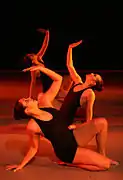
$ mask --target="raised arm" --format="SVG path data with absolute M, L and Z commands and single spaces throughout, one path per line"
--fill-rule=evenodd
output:
M 45 37 L 41 48 L 37 54 L 39 62 L 40 60 L 41 62 L 43 55 L 44 57 L 45 52 L 46 52 L 49 42 L 49 30 L 42 29 L 38 29 L 39 32 L 45 33 Z
M 93 89 L 88 89 L 87 92 L 88 96 L 87 94 L 87 102 L 86 115 L 86 122 L 90 121 L 91 119 L 92 121 L 93 115 L 93 108 L 95 100 L 95 95 L 94 91 L 91 90 Z M 81 105 L 81 100 L 80 103 Z
M 72 79 L 75 84 L 78 83 L 82 82 L 82 80 L 78 73 L 76 71 L 73 65 L 72 54 L 72 48 L 76 47 L 77 46 L 81 43 L 82 43 L 82 39 L 81 41 L 79 41 L 75 43 L 70 44 L 68 48 L 67 57 L 66 65 L 67 65 L 68 70 L 70 74 L 71 79 Z
M 22 70 L 25 72 L 31 70 L 29 71 L 34 71 L 39 70 L 48 76 L 53 80 L 53 82 L 48 90 L 44 93 L 48 98 L 50 101 L 54 100 L 54 99 L 56 96 L 61 86 L 62 80 L 62 76 L 55 72 L 47 68 L 40 66 L 35 66 Z
M 36 72 L 31 72 L 31 80 L 29 90 L 29 98 L 32 98 L 34 87 L 35 89 L 36 79 Z

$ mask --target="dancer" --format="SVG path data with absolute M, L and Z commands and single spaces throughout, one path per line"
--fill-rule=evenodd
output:
M 86 74 L 86 79 L 84 83 L 82 80 L 82 79 L 76 71 L 73 65 L 72 54 L 72 49 L 82 43 L 82 40 L 75 43 L 70 44 L 68 48 L 67 57 L 67 62 L 66 62 L 69 73 L 72 80 L 73 80 L 74 84 L 67 95 L 64 100 L 64 102 L 60 109 L 60 110 L 64 112 L 64 109 L 69 108 L 69 109 L 66 114 L 64 114 L 66 119 L 68 118 L 73 121 L 77 112 L 78 107 L 83 107 L 86 109 L 86 113 L 85 120 L 87 122 L 93 119 L 93 107 L 95 99 L 95 90 L 100 91 L 102 91 L 103 87 L 103 82 L 102 77 L 98 74 L 90 73 L 92 74 Z M 69 103 L 69 106 L 68 105 Z
M 43 58 L 44 55 L 47 49 L 49 43 L 49 30 L 42 29 L 42 28 L 38 29 L 39 32 L 45 33 L 45 37 L 42 46 L 37 54 L 32 53 L 32 54 L 28 54 L 25 56 L 25 59 L 29 59 L 31 62 L 32 63 L 32 66 L 39 65 L 45 67 L 44 62 L 42 58 Z M 37 77 L 40 77 L 41 75 L 40 71 L 37 70 L 37 71 L 31 71 L 31 83 L 30 83 L 30 87 L 29 87 L 29 98 L 32 98 L 33 97 L 33 93 L 35 88 L 36 80 Z M 43 83 L 45 81 L 46 82 L 46 79 L 43 73 L 41 79 L 43 82 L 41 83 L 44 84 L 42 85 L 42 88 L 45 88 L 43 90 L 47 88 L 47 84 L 46 83 Z M 45 80 L 43 81 L 43 77 Z
M 76 140 L 80 147 L 85 147 L 84 145 L 90 140 L 94 133 L 91 123 L 89 123 L 92 119 L 93 115 L 93 106 L 95 99 L 95 95 L 94 90 L 101 91 L 102 91 L 103 87 L 103 81 L 100 75 L 91 73 L 86 75 L 86 79 L 84 83 L 83 83 L 81 78 L 77 73 L 73 65 L 72 56 L 72 49 L 82 43 L 82 40 L 75 43 L 69 45 L 67 55 L 67 65 L 70 75 L 71 79 L 73 80 L 74 84 L 69 91 L 67 95 L 64 100 L 64 102 L 61 106 L 60 110 L 62 114 L 62 119 L 67 119 L 67 124 L 68 122 L 69 129 L 75 129 L 77 130 L 73 131 L 74 135 L 77 137 Z M 108 127 L 108 123 L 104 119 L 102 122 L 100 121 L 94 121 L 97 123 L 102 123 L 103 129 L 101 132 L 96 134 L 97 151 L 103 155 L 106 155 L 106 144 Z M 77 110 L 78 106 L 79 108 L 80 106 L 85 108 L 86 109 L 86 113 L 85 122 L 88 122 L 87 125 L 84 123 L 83 125 L 79 123 L 75 123 L 74 120 Z M 87 136 L 82 137 L 83 132 Z M 85 124 L 87 127 L 88 124 L 88 130 L 86 126 L 85 130 L 84 129 Z M 83 141 L 87 142 L 86 143 L 85 142 L 83 146 Z M 77 127 L 81 127 L 82 128 L 77 128 Z M 92 133 L 92 136 L 89 135 Z
M 34 157 L 37 152 L 39 145 L 40 135 L 43 134 L 52 144 L 55 153 L 57 157 L 68 165 L 83 168 L 89 170 L 105 170 L 109 168 L 112 164 L 116 164 L 118 163 L 98 153 L 91 150 L 85 148 L 81 148 L 77 143 L 74 136 L 73 131 L 68 129 L 67 125 L 66 120 L 61 118 L 62 115 L 60 111 L 54 109 L 51 102 L 55 97 L 61 85 L 62 77 L 58 74 L 44 67 L 37 66 L 33 67 L 27 70 L 34 71 L 39 70 L 49 76 L 53 81 L 51 87 L 44 93 L 39 93 L 38 97 L 38 101 L 30 99 L 23 98 L 17 101 L 15 107 L 14 111 L 14 115 L 15 119 L 21 119 L 26 118 L 30 119 L 27 126 L 27 129 L 29 133 L 31 141 L 32 142 L 30 148 L 22 162 L 18 165 L 11 165 L 7 167 L 8 170 L 12 170 L 16 171 L 21 169 Z M 100 132 L 103 128 L 97 123 L 95 123 L 96 120 L 89 122 L 94 124 L 92 125 L 95 129 L 95 134 Z M 103 118 L 98 118 L 97 121 L 103 120 Z

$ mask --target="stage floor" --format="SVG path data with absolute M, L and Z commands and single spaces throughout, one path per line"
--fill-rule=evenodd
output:
M 104 180 L 114 179 L 115 180 L 123 180 L 123 89 L 123 72 L 106 72 L 100 73 L 104 76 L 105 84 L 105 88 L 103 92 L 97 94 L 96 101 L 94 107 L 94 116 L 102 116 L 107 118 L 109 125 L 109 130 L 107 144 L 107 155 L 111 158 L 120 162 L 120 165 L 107 171 L 101 172 L 92 172 L 81 169 L 69 167 L 61 166 L 51 162 L 50 157 L 51 159 L 54 155 L 51 143 L 44 138 L 41 138 L 40 148 L 36 156 L 32 162 L 23 169 L 15 173 L 12 171 L 7 171 L 5 168 L 7 164 L 19 164 L 22 159 L 28 148 L 28 138 L 25 129 L 27 121 L 14 121 L 12 116 L 13 108 L 15 102 L 19 97 L 28 97 L 29 79 L 29 75 L 17 72 L 2 72 L 0 80 L 0 140 L 0 172 L 1 180 L 16 180 L 14 179 L 22 180 L 38 180 L 42 179 L 47 180 L 63 180 L 61 179 L 68 180 L 68 179 L 75 180 L 81 179 Z M 95 140 L 93 139 L 89 145 L 92 149 L 95 145 Z M 40 84 L 38 84 L 37 90 L 38 92 L 40 88 Z

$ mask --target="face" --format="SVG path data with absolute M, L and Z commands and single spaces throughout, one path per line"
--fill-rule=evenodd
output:
M 37 56 L 34 54 L 30 54 L 30 56 L 29 56 L 33 64 L 34 63 L 37 61 Z
M 102 80 L 101 76 L 98 74 L 90 73 L 92 74 L 87 74 L 86 77 L 86 81 L 92 86 L 96 85 L 97 82 L 101 82 Z
M 96 74 L 92 73 L 91 74 L 87 74 L 86 76 L 86 80 L 89 84 L 94 85 L 96 84 Z
M 27 107 L 30 108 L 28 107 L 32 108 L 36 106 L 37 106 L 37 101 L 30 98 L 25 99 L 27 98 L 22 98 L 18 101 L 21 103 L 22 103 L 23 107 Z

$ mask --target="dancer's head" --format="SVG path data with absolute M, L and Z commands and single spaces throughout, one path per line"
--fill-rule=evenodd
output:
M 93 90 L 102 91 L 104 87 L 103 85 L 104 85 L 102 77 L 98 74 L 90 73 L 92 74 L 87 74 L 86 77 L 86 82 L 90 85 Z
M 24 60 L 31 61 L 32 64 L 35 65 L 39 65 L 40 63 L 43 64 L 44 64 L 44 63 L 43 59 L 39 56 L 35 55 L 37 54 L 31 53 L 33 54 L 25 54 L 27 55 L 23 58 L 26 59 Z
M 32 54 L 25 54 L 27 55 L 23 58 L 26 60 L 29 60 L 33 63 L 31 64 L 35 64 L 37 61 L 37 54 L 36 56 L 33 52 Z
M 14 118 L 15 120 L 26 119 L 30 118 L 31 114 L 30 111 L 31 113 L 31 109 L 35 109 L 33 108 L 37 107 L 37 101 L 35 100 L 22 98 L 18 100 L 17 100 L 14 107 Z

